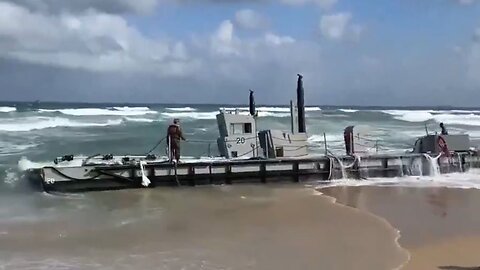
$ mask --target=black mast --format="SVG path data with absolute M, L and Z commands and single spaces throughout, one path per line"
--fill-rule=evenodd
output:
M 255 105 L 254 97 L 253 93 L 255 93 L 251 90 L 248 91 L 250 91 L 249 102 L 249 109 L 250 115 L 255 116 L 256 112 Z
M 298 118 L 298 132 L 301 133 L 305 133 L 306 131 L 305 114 L 304 95 L 303 80 L 303 76 L 299 74 L 297 74 L 298 75 L 297 90 L 297 98 Z

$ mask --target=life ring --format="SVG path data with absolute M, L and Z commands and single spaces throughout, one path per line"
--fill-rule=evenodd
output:
M 450 155 L 450 153 L 448 149 L 448 146 L 445 140 L 442 136 L 439 136 L 438 139 L 438 145 L 441 153 L 442 152 L 443 152 L 445 156 L 449 157 Z

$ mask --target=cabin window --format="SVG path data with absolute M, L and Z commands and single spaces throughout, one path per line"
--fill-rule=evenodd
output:
M 245 123 L 244 126 L 244 133 L 249 134 L 253 133 L 252 132 L 252 124 L 250 123 Z
M 231 156 L 234 158 L 238 157 L 238 152 L 236 151 L 231 151 Z
M 284 157 L 284 148 L 282 147 L 276 147 L 275 150 L 276 157 Z
M 232 123 L 231 126 L 231 133 L 234 134 L 243 134 L 244 132 L 243 127 L 244 129 L 243 124 L 239 123 Z

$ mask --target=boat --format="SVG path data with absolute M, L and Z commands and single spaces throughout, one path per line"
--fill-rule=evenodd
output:
M 347 126 L 344 131 L 344 140 L 346 151 L 344 155 L 336 155 L 329 150 L 327 140 L 322 144 L 323 154 L 314 154 L 310 152 L 305 114 L 303 76 L 298 74 L 296 94 L 296 103 L 290 100 L 290 111 L 291 127 L 290 131 L 276 130 L 259 130 L 257 126 L 257 115 L 253 93 L 250 91 L 248 115 L 237 110 L 221 109 L 216 116 L 219 136 L 216 142 L 220 156 L 211 158 L 197 158 L 176 163 L 170 156 L 155 156 L 151 151 L 144 155 L 128 155 L 116 156 L 109 154 L 99 154 L 88 157 L 77 157 L 73 155 L 65 155 L 54 159 L 55 165 L 27 170 L 27 174 L 32 184 L 48 192 L 79 192 L 133 188 L 150 188 L 164 186 L 225 185 L 246 183 L 299 182 L 326 182 L 341 178 L 362 179 L 374 177 L 396 177 L 410 175 L 431 175 L 454 172 L 465 172 L 474 167 L 480 167 L 480 156 L 478 151 L 470 146 L 469 135 L 448 135 L 428 134 L 417 139 L 415 146 L 411 151 L 398 154 L 379 153 L 374 139 L 362 135 L 357 126 Z M 157 146 L 165 141 L 161 140 Z

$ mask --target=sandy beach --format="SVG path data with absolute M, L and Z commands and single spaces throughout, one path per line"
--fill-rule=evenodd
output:
M 336 187 L 319 190 L 326 195 L 336 198 L 339 203 L 375 214 L 386 219 L 389 223 L 400 231 L 401 237 L 398 242 L 411 253 L 411 258 L 409 262 L 403 269 L 427 270 L 432 269 L 464 270 L 471 269 L 480 269 L 480 191 L 473 189 L 464 189 L 438 188 L 431 187 L 425 188 L 403 187 Z
M 55 266 L 59 269 L 263 269 L 356 269 L 375 270 L 392 269 L 405 262 L 409 255 L 396 242 L 399 233 L 386 222 L 370 214 L 336 203 L 329 197 L 320 195 L 312 189 L 296 185 L 281 187 L 267 186 L 238 186 L 105 192 L 91 193 L 72 198 L 52 197 L 28 199 L 32 209 L 15 209 L 16 218 L 9 221 L 0 221 L 2 232 L 0 236 L 0 259 L 3 269 L 36 269 Z

